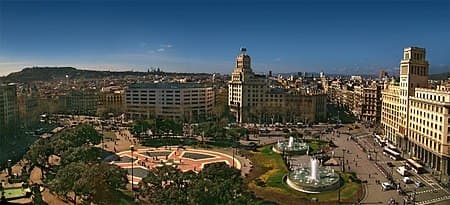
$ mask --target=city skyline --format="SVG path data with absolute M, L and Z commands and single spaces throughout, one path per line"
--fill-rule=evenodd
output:
M 281 1 L 281 3 L 273 1 L 217 1 L 209 2 L 197 0 L 188 3 L 155 1 L 150 3 L 141 1 L 61 1 L 0 1 L 0 76 L 19 71 L 26 66 L 71 66 L 81 69 L 90 69 L 120 71 L 126 70 L 145 71 L 151 67 L 159 67 L 165 71 L 180 72 L 209 72 L 230 73 L 234 66 L 233 58 L 239 53 L 239 47 L 247 47 L 252 59 L 254 72 L 309 72 L 373 74 L 381 70 L 397 73 L 399 53 L 404 47 L 415 46 L 425 47 L 430 64 L 430 74 L 450 70 L 450 3 L 446 1 L 423 1 L 419 0 L 401 1 L 346 1 L 336 2 L 323 0 L 319 1 Z

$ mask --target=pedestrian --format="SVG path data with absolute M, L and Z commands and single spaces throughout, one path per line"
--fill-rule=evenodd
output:
M 371 176 L 369 173 L 368 175 L 369 179 Z

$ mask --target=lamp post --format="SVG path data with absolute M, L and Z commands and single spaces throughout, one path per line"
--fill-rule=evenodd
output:
M 134 151 L 134 145 L 130 145 L 131 157 L 132 158 L 131 161 L 131 187 L 133 192 L 134 175 L 134 167 L 133 169 L 134 159 L 133 153 Z
M 235 161 L 234 163 L 235 159 L 235 145 L 233 145 L 232 148 L 232 157 L 233 155 L 232 163 L 232 167 L 235 168 Z
M 343 149 L 342 152 L 343 152 L 342 159 L 342 172 L 345 172 L 345 151 L 347 150 Z

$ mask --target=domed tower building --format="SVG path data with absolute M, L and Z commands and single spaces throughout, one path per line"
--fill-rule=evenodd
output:
M 247 121 L 248 116 L 248 112 L 244 112 L 245 109 L 249 109 L 252 105 L 250 98 L 254 96 L 256 92 L 257 93 L 266 91 L 266 77 L 262 75 L 255 75 L 251 68 L 251 60 L 250 56 L 246 54 L 246 48 L 240 48 L 241 52 L 236 58 L 236 66 L 233 71 L 231 79 L 229 82 L 229 95 L 228 103 L 230 107 L 231 112 L 235 114 L 236 122 L 241 123 Z M 252 104 L 256 107 L 255 103 Z
M 314 90 L 306 89 L 292 89 L 284 87 L 269 76 L 265 75 L 255 74 L 252 69 L 250 56 L 246 54 L 246 48 L 241 48 L 241 52 L 236 58 L 236 66 L 233 71 L 231 79 L 228 83 L 228 103 L 230 110 L 234 115 L 237 123 L 243 123 L 250 122 L 259 123 L 292 122 L 304 122 L 323 121 L 326 117 L 326 96 L 325 92 L 318 92 Z

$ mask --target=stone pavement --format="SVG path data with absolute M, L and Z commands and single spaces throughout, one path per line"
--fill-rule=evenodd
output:
M 377 181 L 384 182 L 388 181 L 385 177 L 375 165 L 375 162 L 368 159 L 368 154 L 363 151 L 361 146 L 354 141 L 349 138 L 351 133 L 352 134 L 359 132 L 365 132 L 362 130 L 352 130 L 352 132 L 345 134 L 329 134 L 329 136 L 335 143 L 338 147 L 335 151 L 335 155 L 344 156 L 345 160 L 345 171 L 351 171 L 357 173 L 357 177 L 362 180 L 367 180 L 367 183 L 365 185 L 366 193 L 361 203 L 368 204 L 386 204 L 390 199 L 394 199 L 398 202 L 403 202 L 403 197 L 399 196 L 395 190 L 386 191 L 382 191 L 380 184 L 376 183 Z M 344 126 L 338 130 L 342 133 L 348 131 L 348 127 Z M 378 160 L 383 160 L 383 156 L 381 152 L 377 155 Z M 345 154 L 341 154 L 343 149 L 346 149 Z

